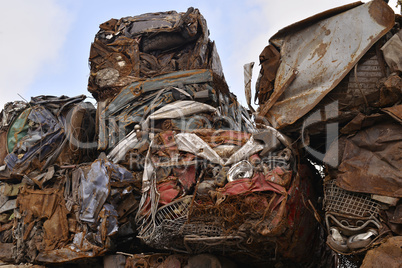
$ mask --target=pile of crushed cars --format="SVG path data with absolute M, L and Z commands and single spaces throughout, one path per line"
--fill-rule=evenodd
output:
M 72 97 L 38 96 L 28 102 L 7 103 L 0 116 L 0 260 L 4 263 L 44 266 L 151 267 L 342 267 L 341 256 L 353 256 L 364 267 L 377 267 L 379 263 L 395 265 L 401 262 L 402 228 L 402 157 L 402 79 L 402 43 L 401 18 L 384 1 L 376 0 L 364 4 L 358 2 L 324 12 L 282 29 L 272 37 L 260 56 L 260 74 L 257 81 L 255 99 L 258 109 L 254 110 L 251 103 L 250 76 L 245 79 L 248 110 L 240 105 L 226 83 L 215 44 L 210 40 L 206 21 L 197 9 L 191 8 L 182 13 L 170 11 L 109 20 L 101 25 L 90 50 L 90 71 L 88 90 L 96 100 L 96 107 L 83 96 Z M 246 64 L 244 72 L 250 74 L 253 64 Z

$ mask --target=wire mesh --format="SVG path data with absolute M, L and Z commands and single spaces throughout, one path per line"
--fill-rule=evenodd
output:
M 155 226 L 149 222 L 145 223 L 146 229 L 144 232 L 144 241 L 149 245 L 157 248 L 177 251 L 198 252 L 221 249 L 230 250 L 230 247 L 236 245 L 243 239 L 237 236 L 226 236 L 222 228 L 213 224 L 206 224 L 203 222 L 188 222 L 188 214 L 192 196 L 187 196 L 172 203 L 159 208 L 155 216 Z M 149 217 L 148 221 L 152 219 Z
M 151 216 L 147 217 L 141 224 L 140 228 L 143 238 L 148 237 L 145 241 L 151 241 L 154 236 L 154 232 L 162 227 L 174 230 L 179 230 L 187 220 L 189 207 L 190 201 L 191 203 L 192 196 L 187 196 L 177 200 L 160 208 L 156 211 L 154 223 Z
M 368 194 L 347 191 L 341 188 L 336 185 L 335 180 L 332 180 L 324 184 L 324 189 L 325 193 L 324 200 L 324 210 L 328 212 L 335 212 L 349 215 L 358 217 L 371 218 L 375 218 L 378 216 L 380 209 L 380 204 L 370 198 L 372 197 Z

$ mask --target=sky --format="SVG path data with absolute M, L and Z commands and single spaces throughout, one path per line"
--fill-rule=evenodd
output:
M 147 0 L 119 0 L 115 1 L 97 0 L 12 0 L 0 0 L 3 4 L 0 13 L 0 111 L 6 102 L 18 100 L 30 100 L 31 96 L 44 95 L 62 96 L 66 95 L 71 97 L 84 94 L 91 97 L 87 89 L 89 70 L 88 59 L 90 48 L 100 24 L 112 18 L 119 19 L 123 17 L 140 15 L 144 13 L 174 10 L 184 12 L 191 6 L 199 9 L 206 20 L 210 33 L 210 40 L 215 41 L 222 64 L 224 75 L 231 91 L 238 96 L 240 103 L 245 106 L 243 69 L 243 65 L 250 62 L 255 62 L 252 84 L 253 93 L 259 69 L 258 57 L 272 35 L 285 26 L 326 10 L 354 2 L 342 0 L 307 0 L 301 1 L 291 0 L 285 1 L 263 0 Z M 400 9 L 395 7 L 397 0 L 390 0 L 389 4 L 398 14 Z

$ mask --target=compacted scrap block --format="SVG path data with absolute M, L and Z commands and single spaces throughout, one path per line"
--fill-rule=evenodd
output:
M 100 29 L 92 43 L 89 58 L 91 71 L 88 85 L 88 89 L 98 101 L 106 99 L 119 93 L 122 88 L 131 83 L 164 74 L 183 70 L 206 69 L 211 69 L 218 75 L 223 77 L 220 61 L 214 43 L 208 39 L 209 34 L 206 22 L 198 9 L 190 8 L 184 13 L 178 13 L 174 11 L 154 13 L 149 13 L 137 16 L 121 18 L 120 20 L 112 19 L 100 25 Z
M 300 140 L 301 153 L 315 163 L 324 167 L 323 194 L 324 223 L 327 230 L 327 244 L 338 254 L 363 256 L 369 248 L 374 248 L 392 236 L 401 237 L 402 162 L 400 157 L 402 145 L 402 75 L 401 61 L 402 45 L 401 16 L 395 14 L 385 1 L 375 0 L 364 4 L 359 2 L 326 11 L 289 26 L 281 30 L 269 40 L 270 44 L 264 49 L 260 56 L 261 69 L 259 79 L 257 83 L 255 99 L 259 101 L 258 120 L 274 127 L 296 140 Z M 369 260 L 364 262 L 367 268 L 377 253 L 373 252 Z
M 316 179 L 309 166 L 300 163 L 288 140 L 274 129 L 260 130 L 251 133 L 225 130 L 203 129 L 190 132 L 180 132 L 164 131 L 155 136 L 150 145 L 145 162 L 143 181 L 143 192 L 136 221 L 139 228 L 139 237 L 152 248 L 190 254 L 212 253 L 229 257 L 240 265 L 272 265 L 280 261 L 289 265 L 298 265 L 303 266 L 311 263 L 314 256 L 319 263 L 325 248 L 319 241 L 320 230 L 308 204 L 316 200 L 311 182 Z M 326 258 L 323 265 L 328 265 L 332 261 Z M 312 252 L 311 258 L 306 256 Z
M 84 101 L 86 96 L 70 97 L 37 96 L 31 99 L 30 103 L 16 102 L 7 104 L 1 114 L 1 138 L 0 205 L 0 260 L 9 263 L 29 263 L 52 264 L 69 262 L 101 256 L 113 248 L 131 243 L 135 235 L 135 216 L 140 195 L 141 183 L 139 175 L 109 161 L 104 154 L 97 152 L 96 125 L 96 108 L 90 103 Z
M 75 213 L 78 207 L 74 204 L 67 201 L 71 193 L 71 186 L 69 169 L 75 165 L 95 159 L 96 147 L 82 146 L 84 144 L 90 144 L 94 142 L 95 132 L 95 116 L 96 110 L 92 104 L 84 102 L 85 96 L 78 96 L 73 98 L 48 96 L 38 96 L 31 99 L 30 103 L 16 102 L 7 104 L 1 114 L 1 146 L 0 199 L 0 244 L 2 248 L 0 255 L 1 261 L 22 262 L 38 262 L 41 253 L 61 248 L 68 244 L 76 230 L 77 220 Z M 76 198 L 79 184 L 77 180 L 74 187 Z

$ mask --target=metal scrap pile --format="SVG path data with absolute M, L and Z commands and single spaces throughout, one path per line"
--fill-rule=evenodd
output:
M 245 266 L 330 267 L 336 265 L 336 255 L 328 247 L 341 254 L 363 253 L 380 244 L 377 251 L 367 254 L 373 258 L 401 241 L 384 239 L 401 234 L 401 112 L 402 64 L 397 55 L 401 54 L 402 36 L 399 27 L 401 21 L 383 1 L 375 0 L 366 4 L 358 2 L 322 13 L 279 31 L 260 55 L 261 67 L 256 93 L 260 108 L 252 115 L 251 94 L 247 91 L 249 111 L 242 107 L 227 87 L 215 45 L 209 40 L 207 24 L 198 9 L 190 8 L 185 12 L 161 12 L 110 20 L 102 24 L 91 46 L 88 89 L 97 101 L 97 109 L 82 96 L 76 98 L 45 96 L 33 97 L 30 103 L 16 102 L 7 104 L 0 117 L 0 261 L 11 263 L 60 264 L 78 264 L 109 267 L 239 267 Z M 324 165 L 325 179 L 315 168 Z M 366 27 L 346 27 L 354 24 Z
M 384 1 L 375 0 L 365 4 L 358 2 L 321 13 L 282 29 L 269 40 L 270 44 L 264 49 L 260 56 L 261 69 L 256 88 L 255 99 L 259 101 L 259 122 L 266 122 L 299 142 L 305 157 L 324 168 L 325 177 L 323 181 L 324 195 L 323 204 L 324 216 L 322 220 L 327 230 L 327 244 L 339 254 L 364 256 L 367 250 L 375 248 L 392 236 L 401 236 L 402 220 L 402 175 L 401 149 L 402 145 L 402 64 L 401 60 L 402 48 L 401 16 L 395 14 Z M 365 261 L 363 267 L 377 267 L 370 261 Z M 399 241 L 399 257 L 394 260 L 396 264 L 401 255 Z
M 122 266 L 135 267 L 139 263 L 149 263 L 153 256 L 137 254 L 156 251 L 168 251 L 182 254 L 161 258 L 162 262 L 176 261 L 181 258 L 183 265 L 194 262 L 193 254 L 214 253 L 209 258 L 215 262 L 219 255 L 231 256 L 238 263 L 270 264 L 280 261 L 307 264 L 315 260 L 303 257 L 314 248 L 320 248 L 318 226 L 305 203 L 315 200 L 311 182 L 314 176 L 309 166 L 301 163 L 288 138 L 269 126 L 257 129 L 250 118 L 250 113 L 238 103 L 226 84 L 214 43 L 209 40 L 206 23 L 197 9 L 189 8 L 186 13 L 162 12 L 111 20 L 102 24 L 91 47 L 90 58 L 91 73 L 87 87 L 97 101 L 97 110 L 81 96 L 75 98 L 44 96 L 34 97 L 29 104 L 17 102 L 7 104 L 1 116 L 2 158 L 0 205 L 0 260 L 13 263 L 64 264 L 92 258 L 92 265 L 98 265 L 103 256 L 119 251 L 133 255 L 125 261 L 125 255 L 106 256 L 103 263 L 122 261 Z

